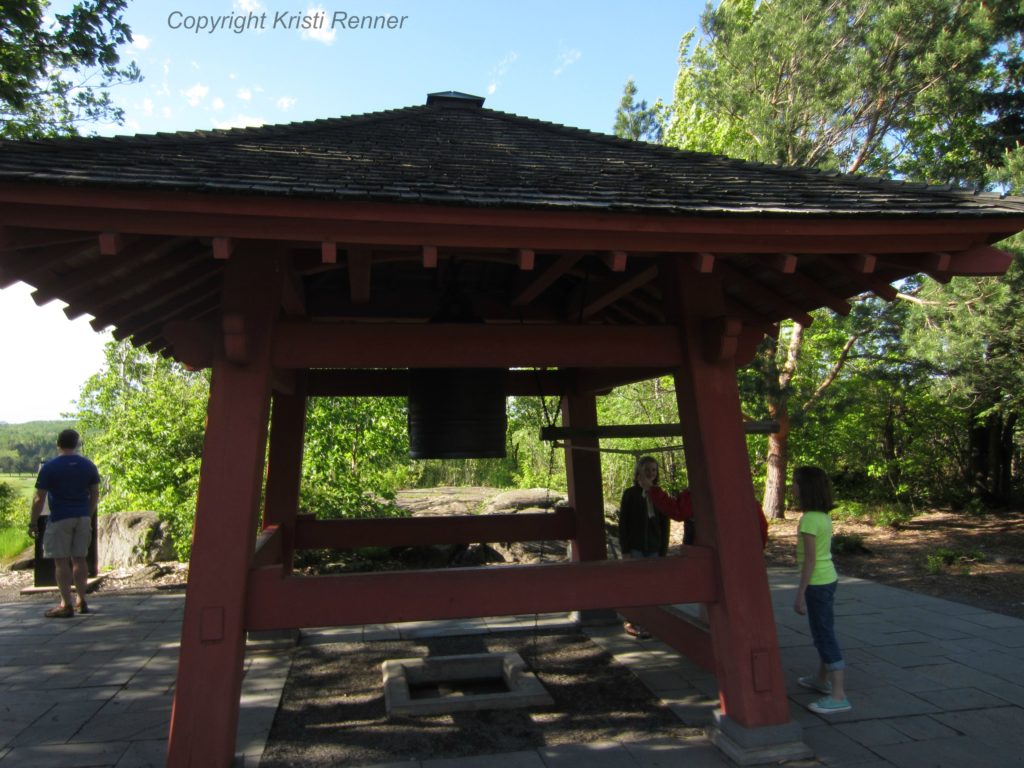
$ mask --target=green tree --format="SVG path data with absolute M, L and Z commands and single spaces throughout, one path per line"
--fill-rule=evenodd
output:
M 312 398 L 308 401 L 300 504 L 306 510 L 323 518 L 370 517 L 395 513 L 391 503 L 395 491 L 405 486 L 411 476 L 406 425 L 405 399 L 389 397 L 362 397 L 358 398 Z
M 103 482 L 100 506 L 101 513 L 135 510 L 152 510 L 168 523 L 178 556 L 186 560 L 190 549 L 203 444 L 209 385 L 208 373 L 187 371 L 179 364 L 132 347 L 128 342 L 109 342 L 105 349 L 105 367 L 86 382 L 79 400 L 77 418 L 87 453 L 98 466 Z
M 638 90 L 634 81 L 630 78 L 625 85 L 623 95 L 616 116 L 614 132 L 617 137 L 638 141 L 646 140 L 658 143 L 662 138 L 662 131 L 658 116 L 658 108 L 649 108 L 645 100 L 636 102 L 636 97 Z
M 19 516 L 28 519 L 26 508 L 19 509 L 20 496 L 11 484 L 4 482 L 0 482 L 0 529 L 11 527 L 17 525 Z
M 131 30 L 122 18 L 128 0 L 79 0 L 67 14 L 56 14 L 51 24 L 45 15 L 49 4 L 44 0 L 21 0 L 17 2 L 0 2 L 0 138 L 26 138 L 78 134 L 78 124 L 89 122 L 123 122 L 123 110 L 113 103 L 109 89 L 120 84 L 138 82 L 143 78 L 134 62 L 122 66 L 118 49 L 131 40 Z
M 959 0 L 725 0 L 702 16 L 703 38 L 693 47 L 691 34 L 684 37 L 674 101 L 664 112 L 666 143 L 681 148 L 718 151 L 747 160 L 887 175 L 912 174 L 926 180 L 986 182 L 988 165 L 975 142 L 987 117 L 976 95 L 993 87 L 995 51 L 1003 40 L 991 6 Z M 761 369 L 767 414 L 781 422 L 782 430 L 768 440 L 764 506 L 769 515 L 783 515 L 794 382 L 798 380 L 809 330 L 794 324 L 787 326 L 780 341 L 769 340 L 761 350 Z M 859 338 L 850 335 L 835 347 L 832 363 L 812 390 L 812 399 L 796 408 L 801 419 L 837 379 Z

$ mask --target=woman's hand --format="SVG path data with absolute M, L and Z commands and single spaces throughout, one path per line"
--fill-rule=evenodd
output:
M 804 590 L 800 589 L 797 593 L 793 607 L 795 612 L 800 615 L 806 615 L 806 610 Z

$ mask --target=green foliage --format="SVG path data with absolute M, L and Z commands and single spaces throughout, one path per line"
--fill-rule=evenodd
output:
M 131 31 L 122 18 L 128 0 L 79 0 L 68 13 L 54 15 L 52 24 L 46 24 L 48 3 L 43 0 L 22 0 L 18 2 L 0 3 L 0 138 L 30 138 L 77 134 L 78 123 L 104 121 L 123 122 L 123 110 L 113 104 L 108 89 L 115 85 L 141 81 L 141 75 L 134 62 L 122 67 L 118 48 L 131 41 Z
M 20 526 L 22 527 L 0 528 L 0 562 L 8 561 L 20 554 L 32 545 L 32 540 L 25 531 L 26 526 Z
M 407 456 L 408 448 L 405 401 L 397 398 L 311 398 L 307 407 L 305 446 L 300 497 L 300 507 L 325 519 L 345 517 L 377 517 L 398 513 L 393 504 L 394 491 L 406 485 L 411 477 Z
M 682 38 L 679 74 L 673 101 L 664 114 L 666 143 L 684 148 L 718 152 L 756 161 L 886 174 L 901 173 L 931 180 L 978 179 L 987 166 L 972 142 L 978 137 L 986 112 L 976 95 L 990 87 L 994 74 L 990 53 L 999 40 L 994 12 L 986 5 L 959 0 L 725 0 L 702 16 L 703 37 L 694 45 L 692 31 Z
M 17 527 L 22 517 L 27 525 L 28 519 L 24 505 L 19 503 L 23 500 L 14 486 L 6 482 L 0 482 L 0 528 Z
M 56 455 L 56 438 L 60 431 L 73 426 L 71 421 L 35 421 L 16 424 L 0 423 L 0 473 L 14 474 L 19 473 L 31 473 L 34 477 L 41 462 Z
M 616 116 L 614 132 L 617 137 L 638 141 L 646 140 L 658 143 L 662 138 L 662 129 L 658 119 L 658 107 L 649 108 L 646 101 L 635 102 L 638 90 L 634 81 L 630 79 L 626 83 L 621 101 Z
M 941 547 L 926 554 L 925 559 L 925 568 L 929 574 L 937 575 L 952 567 L 958 568 L 963 575 L 968 575 L 972 565 L 986 561 L 985 555 L 979 551 L 964 551 Z
M 126 342 L 111 342 L 106 346 L 104 368 L 85 383 L 79 402 L 78 421 L 87 453 L 98 466 L 102 480 L 100 513 L 135 510 L 154 510 L 168 526 L 178 555 L 185 560 L 190 549 L 209 390 L 208 374 L 186 371 L 181 365 L 136 349 Z
M 890 527 L 897 528 L 908 522 L 916 516 L 917 512 L 913 507 L 907 504 L 896 503 L 889 501 L 857 501 L 844 498 L 832 512 L 832 517 L 838 521 L 844 520 L 868 523 L 877 527 Z
M 859 534 L 838 534 L 833 536 L 831 543 L 831 550 L 833 554 L 859 555 L 869 553 L 864 544 L 864 537 Z

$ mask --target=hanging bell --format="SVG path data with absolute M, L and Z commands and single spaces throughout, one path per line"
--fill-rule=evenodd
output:
M 503 369 L 410 369 L 408 408 L 409 457 L 414 459 L 503 458 L 506 454 L 506 383 L 507 371 Z

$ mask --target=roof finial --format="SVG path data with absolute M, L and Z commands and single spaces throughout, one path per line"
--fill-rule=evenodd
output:
M 480 108 L 484 105 L 485 98 L 465 93 L 449 90 L 451 91 L 429 93 L 426 102 L 428 106 L 454 107 L 471 108 Z

